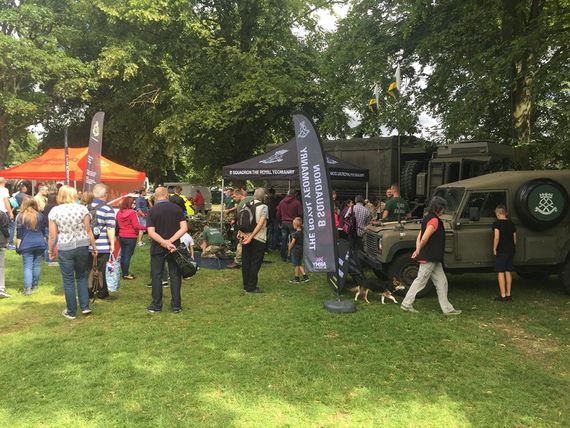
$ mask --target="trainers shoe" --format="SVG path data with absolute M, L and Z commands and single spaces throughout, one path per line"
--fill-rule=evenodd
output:
M 172 309 L 172 311 L 174 314 L 178 314 L 182 312 L 182 308 L 175 308 L 177 309 Z
M 125 280 L 134 280 L 135 278 L 135 276 L 130 274 L 129 275 L 125 275 L 121 277 Z
M 507 296 L 505 296 L 505 301 L 512 301 L 512 297 L 509 295 Z
M 51 261 L 47 263 L 47 266 L 50 267 L 58 267 L 59 265 L 60 264 L 56 261 Z
M 414 306 L 406 306 L 402 304 L 401 306 L 400 304 L 400 308 L 404 311 L 412 313 L 419 313 L 419 311 L 414 308 L 412 307 Z
M 304 276 L 302 280 L 302 282 L 309 282 L 309 278 L 308 276 Z
M 507 300 L 506 297 L 498 296 L 497 295 L 494 299 L 494 301 L 496 301 L 503 302 Z
M 23 293 L 26 296 L 31 296 L 32 294 L 32 289 L 30 288 L 24 288 Z
M 289 283 L 293 283 L 298 284 L 301 282 L 299 278 L 295 278 L 290 280 L 289 279 Z
M 457 309 L 453 309 L 455 310 L 449 312 L 445 312 L 444 315 L 449 316 L 453 316 L 458 315 L 462 313 L 462 311 Z
M 0 290 L 0 298 L 9 298 L 12 296 L 5 291 L 5 290 Z
M 92 314 L 92 313 L 91 309 L 87 308 L 85 309 L 84 309 L 81 311 L 83 315 L 88 315 Z
M 8 244 L 7 247 L 8 250 L 16 250 L 16 246 L 13 244 Z
M 152 313 L 150 314 L 161 312 L 161 310 L 156 309 L 152 307 L 148 307 L 147 310 L 147 312 Z
M 152 288 L 152 283 L 148 283 L 146 286 L 146 287 L 151 288 Z
M 141 247 L 145 245 L 145 243 L 141 241 L 142 242 L 140 242 L 136 245 L 139 247 Z
M 165 288 L 169 287 L 169 281 L 162 281 L 162 287 Z
M 66 318 L 70 320 L 74 320 L 77 318 L 74 316 L 69 314 L 67 310 L 68 309 L 64 309 L 62 313 L 62 315 Z

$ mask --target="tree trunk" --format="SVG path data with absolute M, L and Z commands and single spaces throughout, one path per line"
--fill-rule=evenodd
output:
M 515 83 L 513 94 L 512 112 L 514 123 L 514 134 L 517 141 L 517 145 L 528 145 L 531 141 L 531 122 L 532 100 L 532 93 L 531 89 L 533 81 L 533 77 L 532 73 L 529 69 L 529 65 L 532 61 L 532 56 L 530 53 L 527 58 L 516 62 L 514 65 Z
M 535 52 L 543 47 L 535 42 L 533 45 L 528 45 L 519 51 L 518 58 L 513 60 L 512 71 L 513 75 L 512 102 L 513 136 L 516 141 L 517 145 L 528 145 L 531 141 L 532 90 L 536 65 L 535 62 L 537 58 Z M 533 0 L 527 5 L 525 1 L 517 0 L 502 0 L 503 12 L 503 37 L 506 43 L 511 43 L 533 35 L 537 30 L 539 23 L 538 19 L 542 13 L 545 0 Z

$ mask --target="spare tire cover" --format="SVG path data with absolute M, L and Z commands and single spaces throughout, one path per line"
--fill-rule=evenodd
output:
M 569 197 L 565 188 L 559 183 L 551 179 L 545 178 L 541 178 L 532 180 L 522 185 L 517 192 L 515 202 L 516 209 L 523 224 L 534 230 L 544 230 L 554 226 L 561 222 L 565 217 L 568 211 L 569 203 Z

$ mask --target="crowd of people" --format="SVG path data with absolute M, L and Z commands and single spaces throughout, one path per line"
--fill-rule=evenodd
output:
M 130 269 L 130 261 L 137 247 L 145 245 L 143 235 L 146 230 L 150 239 L 151 304 L 146 309 L 152 313 L 163 311 L 163 286 L 170 284 L 172 310 L 175 314 L 182 311 L 181 292 L 182 276 L 174 254 L 182 243 L 194 259 L 194 241 L 188 231 L 187 218 L 190 212 L 203 210 L 199 197 L 194 198 L 196 205 L 192 206 L 179 187 L 170 195 L 165 187 L 156 187 L 151 204 L 142 188 L 136 197 L 126 196 L 120 200 L 118 212 L 109 204 L 109 189 L 104 183 L 96 184 L 91 191 L 80 195 L 74 187 L 61 185 L 52 193 L 46 184 L 37 185 L 35 196 L 29 196 L 29 184 L 22 182 L 11 196 L 6 188 L 4 179 L 0 177 L 0 297 L 10 297 L 5 288 L 4 263 L 6 249 L 14 249 L 23 257 L 23 295 L 30 296 L 39 284 L 42 258 L 60 268 L 66 304 L 63 316 L 74 320 L 79 311 L 84 315 L 91 315 L 90 298 L 106 299 L 109 295 L 105 269 L 118 241 L 121 249 L 120 266 L 123 280 L 132 280 L 136 277 Z M 200 248 L 205 253 L 225 244 L 227 237 L 234 242 L 235 258 L 228 268 L 241 268 L 243 289 L 247 293 L 264 293 L 259 286 L 259 272 L 266 254 L 271 250 L 278 251 L 282 260 L 293 265 L 291 283 L 308 282 L 309 278 L 303 267 L 303 210 L 298 191 L 293 189 L 280 198 L 273 189 L 256 188 L 252 196 L 243 188 L 225 188 L 221 205 L 226 219 L 225 227 L 218 229 L 206 224 Z M 447 299 L 447 280 L 442 266 L 445 237 L 443 224 L 440 218 L 446 208 L 446 200 L 435 196 L 428 206 L 427 213 L 421 221 L 421 229 L 412 258 L 419 262 L 419 271 L 400 307 L 407 312 L 417 312 L 413 306 L 415 298 L 431 278 L 436 288 L 441 309 L 447 315 L 461 314 Z M 385 200 L 376 199 L 370 202 L 360 195 L 340 203 L 333 191 L 333 216 L 339 237 L 349 240 L 356 260 L 362 247 L 362 238 L 367 225 L 410 218 L 410 206 L 400 195 L 398 186 L 394 184 L 387 190 Z M 497 221 L 493 225 L 493 251 L 496 257 L 500 295 L 496 300 L 509 301 L 511 297 L 513 258 L 516 242 L 516 230 L 503 205 L 496 208 Z M 93 292 L 88 286 L 89 271 L 97 271 L 101 279 L 99 288 Z

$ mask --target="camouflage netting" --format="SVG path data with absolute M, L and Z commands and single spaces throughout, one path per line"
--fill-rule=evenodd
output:
M 216 212 L 211 212 L 206 216 L 202 214 L 197 214 L 187 219 L 188 227 L 188 233 L 190 233 L 195 243 L 195 249 L 199 250 L 203 240 L 203 231 L 205 226 L 209 225 L 218 229 L 220 225 L 220 214 Z M 233 258 L 236 254 L 229 249 L 229 242 L 226 240 L 226 244 L 221 246 L 213 245 L 209 246 L 202 254 L 201 258 Z

